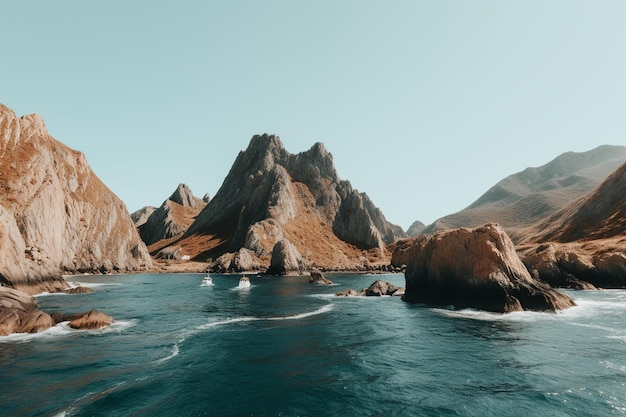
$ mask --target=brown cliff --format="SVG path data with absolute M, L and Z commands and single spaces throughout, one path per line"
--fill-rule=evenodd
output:
M 185 234 L 164 250 L 190 254 L 196 261 L 217 260 L 222 267 L 239 252 L 245 251 L 247 255 L 251 254 L 264 269 L 269 267 L 273 250 L 278 242 L 284 241 L 283 249 L 290 243 L 301 257 L 296 263 L 306 266 L 333 269 L 361 269 L 370 264 L 388 264 L 386 245 L 405 235 L 401 228 L 389 223 L 366 195 L 353 189 L 349 182 L 340 180 L 335 169 L 332 156 L 321 143 L 316 143 L 310 150 L 294 155 L 287 152 L 277 136 L 263 135 L 253 137 L 247 149 L 239 154 L 218 193 L 201 212 Z
M 422 303 L 439 306 L 447 306 L 452 305 L 458 308 L 474 308 L 497 312 L 507 312 L 523 310 L 550 311 L 567 308 L 576 304 L 569 297 L 532 278 L 516 253 L 513 243 L 501 227 L 496 224 L 488 224 L 474 229 L 461 228 L 398 242 L 392 256 L 392 264 L 397 266 L 406 265 L 406 284 L 404 300 L 413 303 Z
M 605 288 L 626 288 L 626 163 L 624 163 L 593 191 L 538 223 L 519 232 L 518 243 L 519 250 L 524 262 L 533 275 L 555 286 L 578 288 L 600 287 Z
M 83 154 L 67 147 L 49 135 L 42 119 L 35 114 L 19 118 L 8 108 L 0 104 L 0 284 L 30 293 L 65 290 L 68 286 L 62 278 L 63 273 L 93 272 L 134 271 L 151 266 L 151 259 L 133 224 L 123 203 L 92 172 Z

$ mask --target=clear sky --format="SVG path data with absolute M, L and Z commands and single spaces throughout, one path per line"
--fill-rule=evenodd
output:
M 255 133 L 277 133 L 290 153 L 302 152 L 321 140 L 332 154 L 339 176 L 369 195 L 390 221 L 406 228 L 416 219 L 426 223 L 466 207 L 500 179 L 531 166 L 540 166 L 565 151 L 586 151 L 602 144 L 626 145 L 626 1 L 528 0 L 507 1 L 285 0 L 164 1 L 0 0 L 0 101 L 19 114 L 39 113 L 54 138 L 85 153 L 93 170 L 126 204 L 130 212 L 147 205 L 159 206 L 182 181 L 198 196 L 216 193 L 236 157 Z

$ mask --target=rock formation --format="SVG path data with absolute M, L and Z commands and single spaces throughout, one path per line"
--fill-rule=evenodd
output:
M 545 165 L 535 168 L 528 168 L 521 172 L 511 175 L 497 183 L 477 200 L 465 209 L 437 220 L 422 232 L 427 233 L 461 227 L 475 227 L 488 222 L 496 222 L 503 226 L 509 233 L 515 233 L 518 229 L 532 225 L 562 208 L 591 191 L 626 160 L 626 147 L 605 145 L 586 152 L 579 153 L 571 152 L 564 153 Z
M 177 188 L 173 193 L 158 209 L 154 210 L 144 223 L 138 226 L 141 237 L 145 244 L 149 246 L 162 240 L 181 236 L 193 222 L 195 218 L 206 205 L 202 199 L 195 197 L 189 187 L 185 184 L 179 184 Z M 139 213 L 135 212 L 136 216 L 139 217 Z
M 515 251 L 514 245 L 502 228 L 496 224 L 488 224 L 474 229 L 462 228 L 438 233 L 434 235 L 403 240 L 398 243 L 392 255 L 392 265 L 406 265 L 406 288 L 403 300 L 413 303 L 422 303 L 439 306 L 447 306 L 452 305 L 458 308 L 474 308 L 497 312 L 509 312 L 522 310 L 553 311 L 566 308 L 575 305 L 573 300 L 567 296 L 532 278 Z
M 30 115 L 19 118 L 6 106 L 0 106 L 0 285 L 23 290 L 30 294 L 46 291 L 57 291 L 69 288 L 62 278 L 62 273 L 125 271 L 134 271 L 151 266 L 151 259 L 133 224 L 124 204 L 95 176 L 82 153 L 72 150 L 49 135 L 42 119 L 37 115 Z
M 321 143 L 316 143 L 310 150 L 294 155 L 287 152 L 277 136 L 264 135 L 253 137 L 247 149 L 238 155 L 222 186 L 181 238 L 171 243 L 168 249 L 180 250 L 191 255 L 197 261 L 215 260 L 214 271 L 226 265 L 224 254 L 234 254 L 244 250 L 253 255 L 264 269 L 270 266 L 274 248 L 284 252 L 284 248 L 293 246 L 296 262 L 290 255 L 288 268 L 293 268 L 292 262 L 302 265 L 332 269 L 360 269 L 369 263 L 388 264 L 385 245 L 405 235 L 401 228 L 389 223 L 366 195 L 353 189 L 349 182 L 340 180 L 335 169 L 332 156 Z M 282 255 L 276 254 L 276 266 L 281 270 Z
M 533 275 L 554 286 L 576 288 L 600 287 L 605 288 L 626 288 L 626 163 L 624 163 L 593 191 L 535 225 L 520 231 L 518 247 L 525 265 Z
M 327 278 L 318 270 L 314 270 L 310 272 L 310 276 L 309 281 L 310 283 L 328 285 L 332 285 L 333 283 L 332 281 Z
M 74 329 L 79 330 L 92 330 L 99 329 L 103 327 L 110 326 L 115 321 L 112 317 L 96 310 L 91 310 L 87 312 L 69 315 L 64 315 L 63 321 L 69 321 L 69 326 Z
M 14 333 L 34 333 L 45 330 L 53 326 L 55 323 L 51 316 L 39 309 L 36 303 L 31 296 L 22 291 L 11 289 L 4 286 L 0 286 L 0 336 L 5 336 Z
M 291 273 L 296 273 L 301 274 L 305 266 L 301 255 L 293 244 L 286 239 L 280 239 L 274 246 L 271 257 L 270 265 L 266 273 L 268 274 L 283 275 L 287 275 Z
M 396 286 L 386 281 L 381 280 L 377 280 L 367 288 L 363 288 L 360 292 L 353 289 L 347 289 L 336 293 L 335 295 L 341 297 L 368 296 L 374 297 L 387 296 L 403 296 L 405 293 L 404 288 Z

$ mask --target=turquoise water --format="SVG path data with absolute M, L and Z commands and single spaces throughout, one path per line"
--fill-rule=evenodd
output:
M 380 278 L 404 286 L 404 276 L 329 275 L 335 286 L 310 285 L 306 278 L 251 277 L 252 288 L 236 290 L 238 276 L 213 275 L 214 286 L 200 286 L 202 274 L 169 275 L 82 276 L 75 279 L 95 289 L 95 293 L 80 295 L 49 295 L 36 297 L 43 310 L 73 312 L 96 308 L 117 318 L 111 329 L 93 331 L 74 331 L 62 325 L 38 335 L 16 335 L 0 338 L 0 416 L 413 416 L 590 416 L 626 414 L 626 290 L 570 292 L 580 306 L 555 314 L 526 312 L 503 315 L 467 310 L 457 311 L 406 304 L 396 297 L 338 298 L 332 294 L 346 288 L 359 289 Z

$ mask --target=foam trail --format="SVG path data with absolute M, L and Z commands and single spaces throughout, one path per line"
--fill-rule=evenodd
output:
M 157 364 L 161 364 L 170 360 L 179 355 L 180 351 L 179 348 L 178 343 L 175 343 L 172 350 L 172 353 L 169 355 L 156 361 L 155 363 Z
M 268 317 L 242 317 L 213 322 L 198 326 L 198 329 L 203 330 L 222 325 L 225 325 L 243 322 L 256 321 L 270 321 L 293 320 L 297 320 L 325 313 L 330 311 L 334 308 L 334 304 L 328 304 L 313 311 L 288 316 Z
M 7 336 L 0 336 L 0 343 L 9 342 L 25 342 L 38 339 L 46 339 L 58 337 L 65 337 L 80 334 L 103 334 L 115 332 L 120 332 L 135 325 L 137 321 L 135 320 L 126 320 L 122 321 L 116 321 L 109 326 L 100 329 L 90 330 L 80 330 L 74 329 L 69 326 L 69 321 L 61 322 L 50 328 L 41 332 L 35 333 L 14 333 Z

